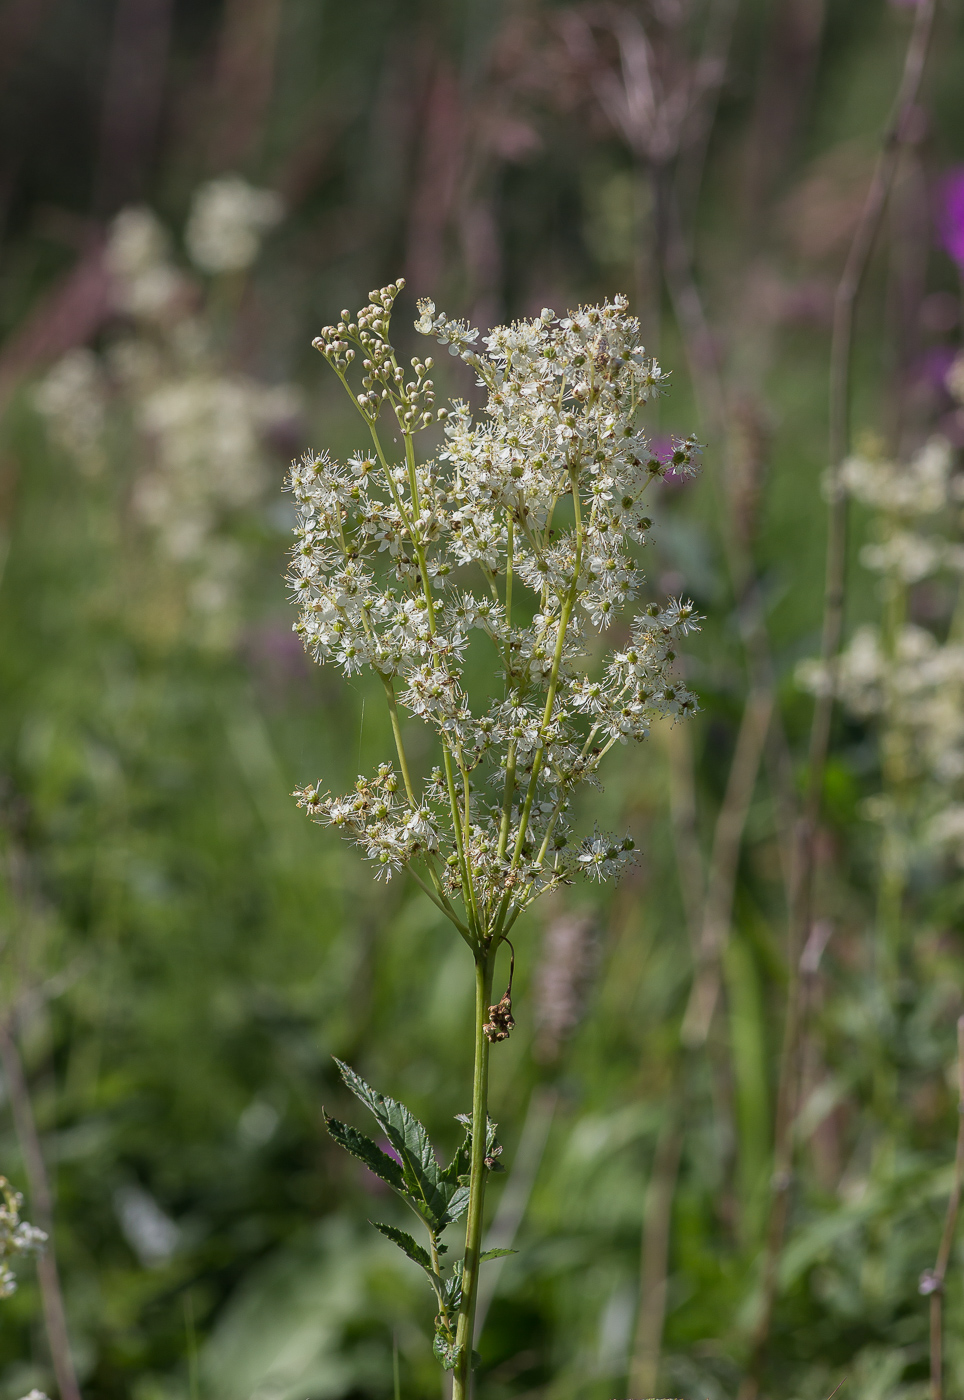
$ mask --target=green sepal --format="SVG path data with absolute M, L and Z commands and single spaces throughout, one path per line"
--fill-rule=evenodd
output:
M 392 1226 L 380 1222 L 370 1221 L 373 1226 L 384 1236 L 393 1242 L 413 1261 L 428 1273 L 433 1274 L 431 1259 L 427 1251 L 409 1234 Z
M 404 1194 L 405 1190 L 402 1167 L 394 1158 L 385 1153 L 368 1137 L 352 1127 L 336 1119 L 323 1110 L 324 1121 L 329 1133 L 336 1142 L 361 1161 L 378 1177 L 398 1192 Z

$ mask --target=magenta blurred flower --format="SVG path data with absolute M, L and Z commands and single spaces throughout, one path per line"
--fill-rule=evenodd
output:
M 964 270 L 964 166 L 958 166 L 943 177 L 938 186 L 937 224 L 941 243 L 952 259 Z
M 949 346 L 934 346 L 927 350 L 917 358 L 909 368 L 908 377 L 913 384 L 922 385 L 946 395 L 946 381 L 948 372 L 956 357 L 956 350 Z
M 670 435 L 657 435 L 649 438 L 649 445 L 652 455 L 668 468 L 662 478 L 663 484 L 671 488 L 678 488 L 688 485 L 693 473 L 684 469 L 676 470 L 671 464 L 677 444 Z

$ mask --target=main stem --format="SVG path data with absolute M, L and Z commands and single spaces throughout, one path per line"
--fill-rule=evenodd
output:
M 476 957 L 475 1042 L 472 1119 L 472 1149 L 470 1169 L 470 1192 L 466 1228 L 462 1298 L 456 1330 L 457 1359 L 454 1370 L 452 1400 L 469 1400 L 471 1389 L 474 1325 L 478 1291 L 485 1187 L 488 1170 L 485 1163 L 487 1130 L 488 1070 L 490 1043 L 484 1031 L 491 1000 L 495 953 L 481 948 Z

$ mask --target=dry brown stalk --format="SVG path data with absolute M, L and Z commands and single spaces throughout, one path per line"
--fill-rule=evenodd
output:
M 721 962 L 730 930 L 740 848 L 773 710 L 773 690 L 753 688 L 744 709 L 723 803 L 716 822 L 698 952 L 698 966 L 681 1030 L 682 1043 L 688 1048 L 702 1047 L 707 1038 L 720 991 Z
M 226 0 L 218 44 L 210 126 L 209 164 L 214 173 L 247 167 L 259 157 L 276 78 L 276 55 L 282 15 L 282 0 Z
M 635 1396 L 652 1396 L 656 1391 L 666 1309 L 671 1215 L 684 1137 L 683 1128 L 673 1111 L 658 1138 L 645 1206 L 641 1253 L 639 1309 L 629 1375 L 628 1393 Z

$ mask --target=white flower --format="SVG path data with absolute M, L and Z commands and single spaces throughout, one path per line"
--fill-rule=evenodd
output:
M 222 176 L 200 187 L 195 193 L 184 238 L 191 259 L 201 271 L 215 274 L 245 270 L 257 259 L 264 234 L 281 221 L 285 208 L 280 197 L 272 191 L 255 188 L 238 176 Z
M 905 583 L 915 583 L 935 572 L 942 562 L 944 552 L 941 542 L 920 535 L 912 531 L 894 531 L 888 540 L 882 544 L 864 546 L 860 553 L 860 561 L 867 569 L 882 573 L 894 573 Z
M 34 405 L 47 421 L 52 434 L 60 446 L 74 455 L 82 469 L 89 474 L 95 474 L 102 465 L 103 439 L 106 425 L 107 393 L 106 377 L 99 358 L 89 348 L 77 347 L 67 352 L 50 370 L 34 391 Z

